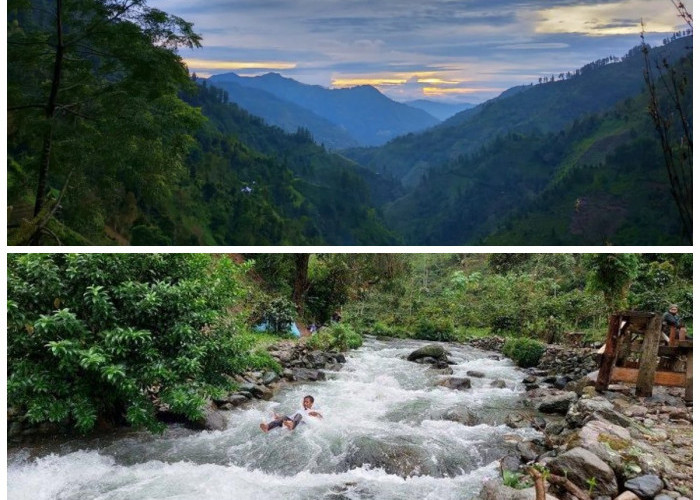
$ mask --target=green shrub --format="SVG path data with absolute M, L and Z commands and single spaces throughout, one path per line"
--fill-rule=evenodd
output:
M 381 321 L 375 322 L 370 331 L 373 334 L 379 336 L 385 336 L 392 337 L 394 332 L 392 327 Z
M 339 323 L 335 323 L 330 326 L 323 328 L 312 336 L 308 342 L 313 349 L 326 350 L 336 349 L 342 351 L 359 348 L 363 342 L 362 337 L 352 329 L 349 325 Z
M 281 297 L 278 297 L 258 305 L 258 316 L 262 321 L 267 323 L 274 332 L 279 334 L 288 332 L 290 326 L 294 320 L 294 316 L 296 311 L 294 304 L 289 300 Z
M 217 327 L 220 316 L 243 294 L 239 278 L 241 269 L 224 258 L 218 259 L 205 254 L 16 254 L 8 257 L 7 287 L 8 303 L 7 355 L 8 369 L 7 391 L 8 405 L 18 409 L 31 423 L 52 422 L 71 425 L 83 433 L 91 430 L 99 417 L 160 430 L 153 399 L 148 396 L 150 388 L 158 387 L 157 397 L 174 412 L 192 420 L 201 417 L 205 399 L 230 387 L 226 377 L 246 355 L 244 347 L 228 330 Z
M 529 367 L 536 366 L 544 352 L 545 348 L 542 343 L 532 339 L 526 338 L 508 338 L 504 344 L 503 353 L 514 361 L 519 366 L 524 368 Z
M 310 347 L 315 350 L 330 350 L 334 342 L 334 338 L 330 333 L 327 328 L 323 328 L 311 336 L 307 342 Z
M 437 341 L 453 341 L 456 339 L 454 326 L 450 320 L 443 318 L 433 319 L 422 317 L 418 322 L 415 328 L 415 335 L 418 339 Z

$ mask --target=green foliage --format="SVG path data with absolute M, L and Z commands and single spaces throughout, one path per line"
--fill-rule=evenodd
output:
M 632 282 L 637 275 L 639 262 L 637 254 L 586 254 L 586 263 L 590 270 L 588 283 L 592 290 L 602 292 L 609 310 L 619 310 L 625 307 L 628 290 Z
M 286 333 L 294 320 L 295 310 L 294 304 L 289 300 L 281 297 L 277 297 L 262 305 L 259 314 L 260 318 L 270 326 L 275 333 Z
M 597 481 L 595 477 L 591 477 L 585 481 L 588 486 L 588 492 L 589 496 L 593 496 L 593 491 L 597 485 Z
M 502 474 L 503 482 L 504 485 L 512 488 L 519 489 L 523 489 L 531 487 L 534 484 L 530 476 L 524 474 L 519 472 L 515 472 L 505 469 Z
M 452 341 L 456 339 L 453 323 L 447 318 L 420 318 L 415 328 L 415 337 L 423 340 L 442 341 Z
M 538 364 L 541 357 L 544 352 L 545 348 L 543 344 L 535 340 L 527 338 L 514 338 L 512 337 L 507 339 L 504 345 L 503 353 L 510 358 L 519 366 L 525 368 L 535 366 Z
M 174 412 L 193 420 L 200 415 L 205 398 L 229 385 L 224 375 L 238 369 L 247 348 L 228 330 L 218 326 L 223 311 L 241 296 L 240 275 L 245 269 L 233 265 L 228 259 L 194 254 L 15 254 L 8 257 L 8 404 L 23 410 L 32 423 L 45 421 L 69 423 L 82 432 L 90 431 L 99 416 L 155 430 L 162 428 L 156 419 L 152 395 L 156 396 Z
M 308 340 L 308 344 L 314 349 L 325 350 L 336 350 L 345 351 L 358 348 L 363 344 L 362 336 L 353 330 L 349 325 L 338 323 L 333 323 L 332 325 L 323 328 L 316 333 Z
M 189 23 L 137 1 L 122 4 L 113 1 L 72 0 L 64 2 L 21 2 L 8 12 L 8 20 L 13 28 L 8 31 L 8 102 L 11 125 L 8 129 L 8 157 L 20 167 L 11 171 L 19 175 L 11 184 L 15 189 L 7 193 L 10 203 L 27 204 L 46 193 L 37 191 L 40 174 L 46 172 L 48 190 L 53 198 L 70 176 L 70 182 L 61 203 L 61 221 L 89 238 L 103 235 L 105 224 L 119 225 L 122 213 L 130 220 L 138 202 L 160 211 L 166 199 L 172 197 L 184 172 L 184 159 L 193 142 L 192 133 L 203 122 L 199 111 L 181 101 L 176 93 L 190 85 L 186 69 L 176 51 L 178 47 L 198 47 L 200 39 Z M 56 39 L 59 25 L 61 43 Z M 50 157 L 42 154 L 50 148 Z

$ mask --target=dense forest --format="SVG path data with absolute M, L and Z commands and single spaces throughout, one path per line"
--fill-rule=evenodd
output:
M 222 91 L 194 84 L 176 50 L 179 46 L 194 47 L 201 42 L 190 23 L 139 2 L 69 1 L 55 4 L 46 2 L 10 2 L 8 40 L 8 167 L 9 243 L 178 245 L 251 244 L 389 244 L 397 241 L 382 224 L 374 208 L 383 198 L 371 196 L 373 190 L 391 193 L 390 183 L 315 144 L 306 129 L 288 135 L 228 103 Z
M 237 386 L 233 375 L 250 369 L 281 371 L 264 347 L 289 337 L 289 326 L 294 320 L 304 333 L 308 324 L 320 325 L 319 331 L 303 341 L 315 347 L 345 349 L 362 345 L 362 334 L 455 342 L 497 334 L 543 342 L 567 342 L 567 332 L 582 332 L 587 340 L 601 340 L 609 312 L 628 308 L 662 313 L 671 302 L 677 303 L 686 324 L 692 325 L 692 254 L 260 254 L 238 255 L 180 254 L 12 254 L 8 256 L 8 407 L 33 423 L 52 423 L 86 432 L 103 422 L 163 429 L 157 410 L 165 405 L 171 412 L 192 420 L 199 418 L 207 400 Z M 266 334 L 256 331 L 257 325 L 272 325 Z

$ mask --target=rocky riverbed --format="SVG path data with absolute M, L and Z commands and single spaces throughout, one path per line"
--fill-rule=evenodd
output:
M 667 500 L 671 499 L 684 500 L 692 498 L 692 407 L 682 399 L 684 389 L 655 386 L 653 396 L 645 398 L 634 397 L 634 387 L 627 385 L 611 385 L 605 393 L 597 393 L 594 389 L 596 364 L 596 349 L 549 346 L 538 367 L 529 370 L 523 382 L 527 388 L 527 402 L 536 411 L 533 417 L 512 415 L 507 424 L 515 428 L 531 426 L 543 432 L 544 438 L 518 443 L 519 454 L 502 458 L 501 469 L 525 476 L 529 467 L 536 464 L 551 473 L 564 476 L 590 498 L 597 500 Z M 505 485 L 499 480 L 492 480 L 486 484 L 480 495 L 483 500 L 513 500 L 534 498 L 534 488 L 518 490 Z M 500 351 L 504 340 L 492 337 L 472 342 L 477 347 Z M 568 489 L 552 486 L 548 493 L 554 498 L 569 500 L 575 498 Z
M 169 491 L 190 491 L 199 498 L 220 498 L 231 483 L 239 486 L 241 498 L 257 498 L 260 492 L 297 498 L 419 498 L 441 491 L 439 498 L 478 498 L 482 500 L 534 500 L 535 488 L 524 484 L 533 465 L 554 476 L 564 477 L 591 500 L 692 500 L 692 407 L 684 403 L 681 390 L 655 387 L 653 398 L 635 398 L 632 386 L 614 385 L 601 395 L 595 392 L 590 374 L 597 368 L 596 349 L 549 346 L 537 367 L 523 371 L 515 369 L 500 353 L 504 340 L 492 336 L 466 346 L 412 341 L 368 342 L 369 346 L 349 355 L 311 350 L 304 342 L 283 342 L 270 347 L 270 353 L 284 368 L 282 373 L 250 372 L 235 377 L 239 390 L 211 403 L 206 418 L 193 426 L 210 432 L 170 429 L 165 437 L 125 436 L 92 449 L 76 443 L 54 455 L 36 452 L 40 459 L 23 458 L 24 451 L 14 452 L 11 480 L 15 498 L 31 498 L 37 478 L 58 470 L 56 491 L 76 491 L 60 498 L 84 498 L 87 492 L 111 492 L 103 498 L 143 498 Z M 300 429 L 299 433 L 263 435 L 256 426 L 275 408 L 294 406 L 305 391 L 313 391 L 327 411 L 324 427 Z M 15 417 L 9 421 L 14 446 L 40 433 Z M 547 500 L 571 500 L 575 498 L 566 487 L 549 485 Z M 70 481 L 64 477 L 74 469 L 97 475 L 91 482 L 82 482 L 83 472 Z M 59 498 L 51 493 L 40 498 Z

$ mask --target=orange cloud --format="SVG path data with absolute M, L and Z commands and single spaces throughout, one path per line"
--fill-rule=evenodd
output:
M 407 79 L 395 78 L 340 78 L 332 80 L 332 86 L 336 88 L 343 88 L 361 85 L 383 86 L 392 85 L 402 85 L 406 83 Z
M 495 92 L 503 90 L 498 88 L 454 88 L 432 87 L 425 87 L 422 89 L 424 95 L 429 96 L 459 95 L 472 94 L 482 92 Z
M 275 69 L 279 70 L 296 68 L 298 64 L 278 61 L 233 61 L 215 60 L 193 59 L 184 59 L 184 61 L 190 69 L 226 70 L 257 69 Z

